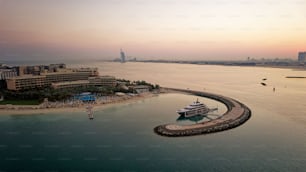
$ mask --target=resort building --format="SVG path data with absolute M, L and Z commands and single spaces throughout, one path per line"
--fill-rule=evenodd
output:
M 88 80 L 80 80 L 76 81 L 70 81 L 64 82 L 52 83 L 51 87 L 54 89 L 64 89 L 73 88 L 84 87 L 88 87 L 90 85 Z
M 42 73 L 47 72 L 51 73 L 60 71 L 61 70 L 66 69 L 66 65 L 64 64 L 51 64 L 49 65 L 44 65 L 26 66 L 17 66 L 13 67 L 17 72 L 18 76 L 27 75 L 29 74 L 34 75 L 40 75 Z
M 6 78 L 7 88 L 9 90 L 16 90 L 14 91 L 20 90 L 33 89 L 37 88 L 41 88 L 45 86 L 45 76 L 33 75 L 24 75 L 22 76 L 15 77 L 7 79 Z
M 84 80 L 89 80 L 87 79 L 91 76 L 91 72 L 73 72 L 67 71 L 69 72 L 61 72 L 45 73 L 41 73 L 41 76 L 45 76 L 46 80 L 46 85 L 50 86 L 52 83 L 63 82 L 71 81 Z
M 27 68 L 26 70 L 27 66 L 19 66 L 17 67 L 16 68 L 18 77 L 19 76 L 21 76 L 27 74 Z
M 62 63 L 60 64 L 51 64 L 48 66 L 44 68 L 48 68 L 46 69 L 50 72 L 57 72 L 61 69 L 66 69 L 66 65 Z
M 6 79 L 12 78 L 17 76 L 17 72 L 13 69 L 10 69 L 5 67 L 1 67 L 0 70 L 0 89 L 6 88 Z
M 98 69 L 96 68 L 68 68 L 63 64 L 52 64 L 48 66 L 21 66 L 17 67 L 19 72 L 19 76 L 17 76 L 17 72 L 9 74 L 3 75 L 3 78 L 6 79 L 7 85 L 7 89 L 16 91 L 36 88 L 49 87 L 51 86 L 55 89 L 73 88 L 78 87 L 98 86 L 113 87 L 116 85 L 116 81 L 115 77 L 109 76 L 99 76 Z M 1 78 L 3 73 L 0 73 Z M 32 74 L 26 74 L 30 72 Z M 11 75 L 13 77 L 7 77 Z
M 100 76 L 96 77 L 89 77 L 88 79 L 90 83 L 91 86 L 95 86 L 110 87 L 115 87 L 116 85 L 116 81 L 115 77 L 111 76 Z
M 55 89 L 65 89 L 69 88 L 86 87 L 91 87 L 89 86 L 98 87 L 112 87 L 116 86 L 116 81 L 115 77 L 111 76 L 100 76 L 98 77 L 89 77 L 88 80 L 81 80 L 64 82 L 52 83 L 52 88 Z
M 17 76 L 17 72 L 15 70 L 11 69 L 0 69 L 0 80 L 4 80 L 15 77 Z
M 85 73 L 89 73 L 89 75 L 93 77 L 94 76 L 99 76 L 98 68 L 72 68 L 70 69 L 74 72 Z

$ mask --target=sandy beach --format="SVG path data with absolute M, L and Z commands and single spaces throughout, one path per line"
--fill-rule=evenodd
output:
M 148 98 L 156 96 L 158 96 L 158 94 L 152 93 L 143 93 L 141 94 L 134 95 L 116 96 L 108 96 L 97 98 L 97 100 L 93 103 L 84 103 L 80 101 L 76 101 L 72 102 L 73 101 L 61 102 L 48 102 L 48 104 L 43 103 L 39 105 L 0 105 L 0 115 L 3 114 L 22 115 L 54 113 L 63 112 L 86 112 L 86 108 L 89 104 L 93 106 L 93 111 L 100 110 L 114 105 L 134 102 Z

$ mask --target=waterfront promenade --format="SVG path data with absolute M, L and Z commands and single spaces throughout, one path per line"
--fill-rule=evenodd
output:
M 210 93 L 190 90 L 177 89 L 171 88 L 163 88 L 167 91 L 172 91 L 191 94 L 193 95 L 200 96 L 216 100 L 225 104 L 227 108 L 227 112 L 226 112 L 220 117 L 213 120 L 196 124 L 188 125 L 184 125 L 168 124 L 160 125 L 154 128 L 155 133 L 164 136 L 172 137 L 189 136 L 196 135 L 213 133 L 222 131 L 237 127 L 241 125 L 247 121 L 251 116 L 251 110 L 246 106 L 238 101 L 228 97 L 223 96 Z

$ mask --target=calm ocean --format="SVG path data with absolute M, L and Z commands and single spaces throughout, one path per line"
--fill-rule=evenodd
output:
M 306 171 L 306 79 L 287 79 L 286 76 L 306 76 L 306 71 L 299 71 L 287 69 L 244 67 L 213 66 L 178 64 L 138 63 L 89 63 L 68 65 L 68 67 L 87 66 L 98 67 L 101 75 L 113 75 L 119 78 L 134 80 L 145 80 L 165 87 L 184 88 L 221 94 L 239 100 L 248 106 L 252 111 L 251 119 L 238 128 L 218 133 L 191 137 L 173 138 L 162 137 L 153 133 L 153 128 L 159 124 L 176 123 L 178 116 L 175 111 L 194 101 L 197 97 L 188 95 L 174 94 L 165 94 L 135 102 L 117 104 L 94 112 L 95 117 L 93 121 L 88 120 L 85 110 L 81 112 L 69 113 L 21 115 L 0 114 L 0 171 L 149 171 L 212 171 L 232 171 L 236 172 L 255 171 L 285 171 Z M 211 107 L 219 106 L 219 110 L 215 115 L 221 114 L 226 110 L 223 105 L 209 99 L 199 98 Z M 265 77 L 267 86 L 260 84 Z M 195 121 L 184 121 L 179 123 L 192 123 Z

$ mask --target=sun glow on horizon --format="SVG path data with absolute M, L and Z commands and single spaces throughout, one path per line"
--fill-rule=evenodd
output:
M 55 2 L 50 0 L 41 1 L 37 0 L 27 0 L 23 1 L 11 0 L 0 0 L 0 55 L 5 57 L 11 54 L 19 54 L 14 58 L 21 58 L 25 54 L 29 57 L 33 54 L 40 54 L 46 57 L 54 55 L 63 56 L 86 55 L 107 58 L 118 57 L 118 48 L 123 47 L 128 50 L 129 54 L 136 57 L 147 58 L 154 57 L 158 58 L 204 59 L 243 59 L 248 56 L 271 58 L 278 57 L 283 58 L 287 57 L 295 58 L 298 51 L 305 49 L 306 26 L 304 22 L 306 18 L 306 2 L 285 0 L 279 1 L 253 1 L 247 0 L 230 2 L 223 0 L 214 2 L 210 1 L 195 1 L 181 0 L 177 1 L 167 0 L 159 0 L 152 2 L 143 0 L 111 1 L 90 0 L 85 2 L 80 0 L 72 1 Z

